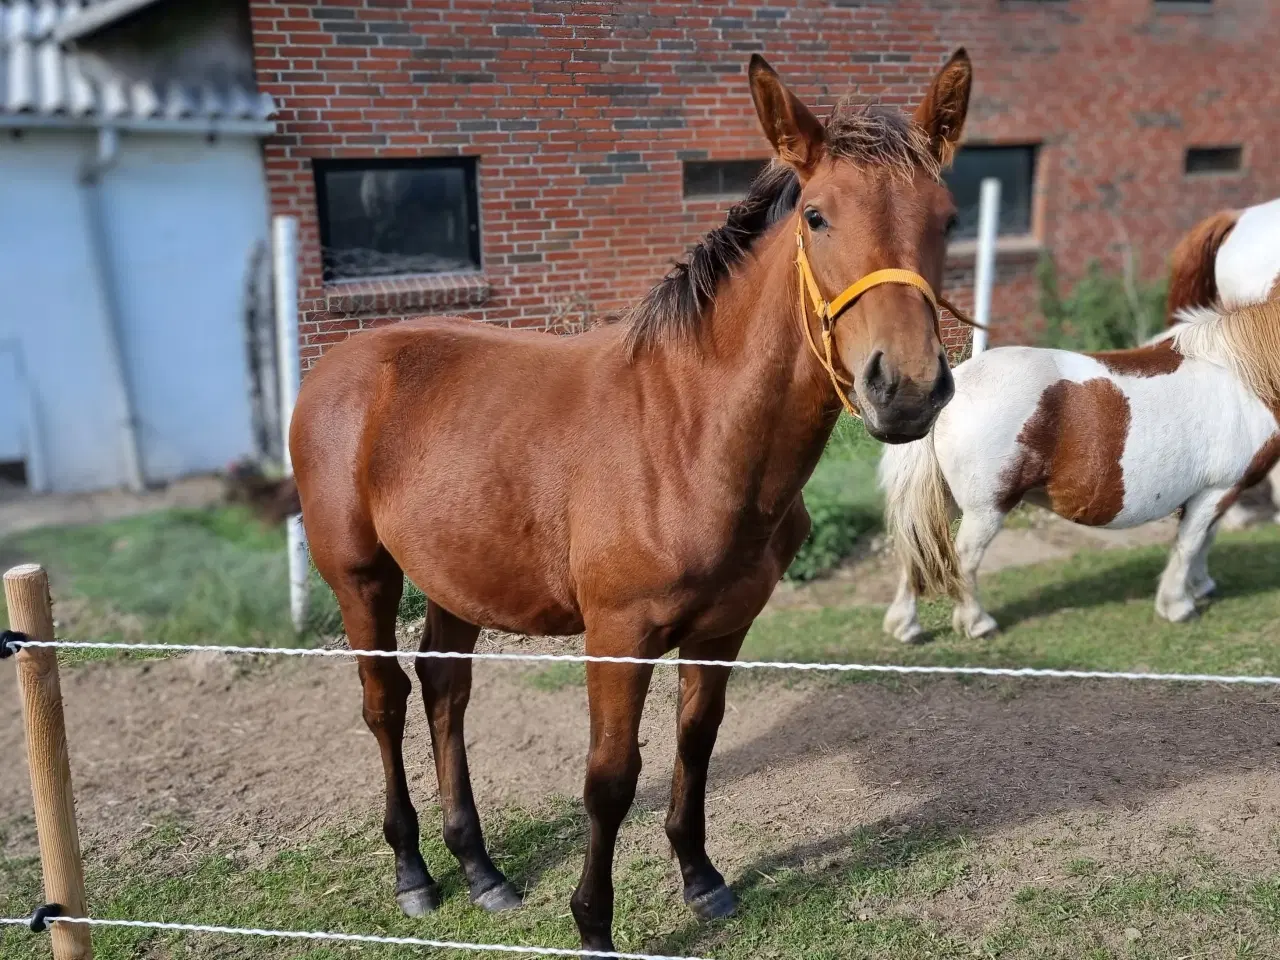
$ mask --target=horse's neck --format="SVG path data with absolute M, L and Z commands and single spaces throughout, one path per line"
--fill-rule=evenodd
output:
M 767 514 L 790 504 L 807 480 L 837 419 L 838 408 L 831 384 L 804 344 L 798 312 L 798 286 L 790 231 L 782 228 L 757 243 L 757 252 L 722 284 L 702 335 L 702 349 L 681 351 L 679 376 L 686 388 L 686 416 L 703 419 L 701 455 L 717 460 L 722 475 L 737 474 L 743 490 Z

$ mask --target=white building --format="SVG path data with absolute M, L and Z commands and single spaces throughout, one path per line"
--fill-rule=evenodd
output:
M 160 483 L 180 476 L 220 469 L 233 459 L 257 452 L 262 428 L 253 398 L 256 379 L 248 345 L 247 292 L 268 238 L 268 204 L 259 139 L 273 131 L 274 103 L 254 86 L 247 4 L 242 0 L 0 0 L 0 332 L 0 473 L 40 491 L 79 491 Z

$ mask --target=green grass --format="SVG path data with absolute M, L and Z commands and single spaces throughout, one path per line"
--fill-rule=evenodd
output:
M 1210 556 L 1210 570 L 1218 584 L 1218 595 L 1195 622 L 1173 625 L 1157 618 L 1154 611 L 1155 582 L 1167 558 L 1167 547 L 1086 551 L 1066 560 L 1004 570 L 982 580 L 983 601 L 1003 629 L 995 638 L 973 641 L 950 630 L 951 603 L 938 601 L 921 604 L 921 621 L 935 640 L 922 646 L 905 646 L 881 633 L 882 607 L 857 606 L 788 610 L 768 614 L 758 619 L 743 649 L 743 658 L 958 665 L 976 665 L 1259 674 L 1280 674 L 1280 535 L 1280 527 L 1269 525 L 1252 530 L 1221 535 Z
M 224 506 L 204 509 L 174 509 L 97 524 L 42 528 L 0 540 L 0 556 L 6 563 L 37 562 L 49 569 L 59 635 L 68 639 L 265 646 L 309 645 L 342 629 L 334 595 L 312 567 L 309 624 L 302 636 L 295 635 L 290 622 L 284 528 L 264 526 L 242 507 Z M 407 582 L 400 616 L 413 619 L 425 613 L 425 597 Z
M 797 868 L 785 851 L 764 852 L 729 877 L 742 902 L 737 917 L 712 925 L 697 924 L 681 903 L 676 865 L 636 841 L 661 829 L 655 815 L 640 815 L 625 825 L 615 872 L 617 946 L 622 950 L 717 957 L 721 960 L 884 958 L 1142 958 L 1274 956 L 1280 947 L 1280 875 L 1252 877 L 1182 862 L 1158 869 L 1073 870 L 1066 849 L 1057 879 L 1028 885 L 981 851 L 973 838 L 889 827 L 827 838 L 825 855 Z M 412 921 L 397 914 L 390 894 L 392 865 L 375 824 L 329 833 L 259 864 L 246 864 L 231 852 L 211 851 L 168 824 L 116 862 L 98 862 L 89 850 L 88 896 L 95 916 L 367 933 L 572 948 L 578 943 L 566 902 L 576 883 L 584 838 L 584 821 L 576 809 L 564 803 L 535 817 L 518 811 L 491 818 L 488 831 L 496 861 L 527 895 L 524 910 L 493 917 L 467 905 L 461 872 L 429 827 L 422 847 L 446 897 L 444 908 L 430 917 Z M 421 951 L 407 947 L 312 946 L 299 942 L 102 929 L 93 935 L 98 960 L 234 958 L 247 960 L 421 957 Z M 997 889 L 1007 887 L 977 924 L 947 925 L 930 918 L 931 903 L 974 874 L 987 876 Z M 40 900 L 37 862 L 0 858 L 0 916 L 20 916 Z M 0 935 L 0 955 L 9 960 L 43 960 L 49 956 L 47 937 L 8 927 Z M 434 823 L 439 811 L 425 809 L 424 824 Z
M 811 534 L 787 572 L 787 579 L 799 581 L 811 580 L 828 572 L 851 554 L 858 539 L 882 526 L 882 501 L 876 481 L 876 470 L 882 446 L 870 436 L 860 422 L 842 414 L 820 461 L 804 490 L 805 502 L 814 524 Z

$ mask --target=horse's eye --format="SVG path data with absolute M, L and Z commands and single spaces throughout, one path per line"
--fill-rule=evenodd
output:
M 811 230 L 817 230 L 827 225 L 827 222 L 820 212 L 813 208 L 807 208 L 804 213 L 805 220 Z
M 945 230 L 946 235 L 950 236 L 955 229 L 958 223 L 958 215 L 952 214 L 948 219 L 946 223 Z

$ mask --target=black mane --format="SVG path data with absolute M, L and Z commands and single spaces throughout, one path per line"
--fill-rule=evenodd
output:
M 724 225 L 709 232 L 629 313 L 628 345 L 633 354 L 663 338 L 691 338 L 697 331 L 701 318 L 714 299 L 719 284 L 745 257 L 754 241 L 795 208 L 800 192 L 799 178 L 791 167 L 776 161 L 769 164 L 753 182 L 746 198 L 730 208 Z

